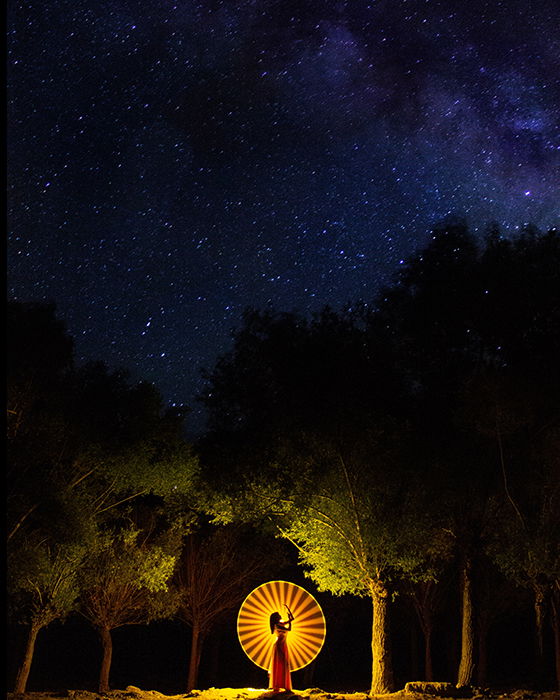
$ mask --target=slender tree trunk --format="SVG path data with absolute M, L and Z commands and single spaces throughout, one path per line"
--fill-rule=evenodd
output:
M 433 681 L 433 672 L 432 649 L 432 625 L 428 624 L 424 630 L 425 650 L 424 656 L 425 658 L 424 669 L 425 667 L 425 681 Z
M 21 694 L 25 693 L 32 663 L 37 636 L 42 626 L 32 624 L 29 629 L 23 659 L 18 671 L 15 682 L 14 693 Z
M 422 632 L 424 641 L 424 677 L 426 681 L 433 681 L 432 643 L 434 620 L 434 610 L 436 605 L 437 593 L 437 584 L 431 581 L 427 581 L 420 584 L 416 584 L 412 590 L 412 597 L 414 606 Z
M 458 674 L 457 687 L 469 686 L 473 681 L 474 665 L 475 631 L 472 577 L 472 563 L 470 559 L 466 559 L 463 565 L 462 578 L 462 619 L 461 642 L 461 656 Z
M 555 655 L 555 664 L 557 688 L 560 692 L 560 585 L 557 581 L 557 587 L 553 592 L 551 597 L 552 609 L 552 621 Z
M 485 686 L 487 682 L 487 669 L 488 651 L 487 653 L 488 646 L 487 642 L 488 636 L 488 630 L 486 625 L 478 627 L 478 655 L 477 674 L 476 674 L 478 686 Z
M 419 655 L 420 657 L 419 646 L 419 636 L 416 626 L 410 625 L 408 629 L 409 636 L 410 658 L 410 663 L 409 665 L 411 678 L 420 678 L 421 676 Z
M 101 663 L 98 688 L 99 692 L 106 692 L 110 689 L 109 682 L 110 672 L 112 661 L 112 653 L 113 649 L 111 632 L 109 628 L 105 627 L 99 627 L 98 632 L 101 640 L 102 648 L 102 659 Z
M 198 674 L 202 643 L 202 637 L 199 624 L 195 621 L 192 626 L 191 641 L 191 645 L 187 686 L 187 691 L 189 692 L 195 688 L 198 680 Z
M 543 682 L 544 676 L 544 639 L 546 588 L 535 582 L 533 586 L 534 594 L 535 627 L 536 639 L 536 671 L 537 681 L 540 686 Z
M 383 583 L 376 582 L 371 584 L 371 593 L 373 608 L 372 639 L 371 645 L 372 651 L 372 671 L 371 694 L 381 694 L 393 692 L 393 677 L 390 640 L 389 615 L 389 593 Z
M 303 672 L 303 688 L 309 688 L 313 687 L 313 679 L 316 663 L 316 659 L 309 664 L 305 668 Z

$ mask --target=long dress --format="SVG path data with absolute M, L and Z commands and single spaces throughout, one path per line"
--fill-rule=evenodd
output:
M 289 630 L 277 624 L 275 628 L 276 639 L 274 643 L 269 678 L 269 687 L 275 690 L 281 689 L 292 690 L 290 671 L 288 643 L 286 638 Z

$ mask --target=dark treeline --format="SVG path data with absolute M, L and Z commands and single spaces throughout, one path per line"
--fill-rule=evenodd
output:
M 296 685 L 326 684 L 349 690 L 366 683 L 372 693 L 390 692 L 408 680 L 448 680 L 460 686 L 517 683 L 539 688 L 560 687 L 560 239 L 555 229 L 545 233 L 529 229 L 509 240 L 493 229 L 478 242 L 460 221 L 437 227 L 428 245 L 403 265 L 393 283 L 373 300 L 309 316 L 248 309 L 231 348 L 206 376 L 207 430 L 194 446 L 184 442 L 183 412 L 166 410 L 157 389 L 98 363 L 75 367 L 72 342 L 52 305 L 8 303 L 8 458 L 7 539 L 10 630 L 19 641 L 8 671 L 17 693 L 32 683 L 39 635 L 95 634 L 99 651 L 89 652 L 100 692 L 108 689 L 118 663 L 122 629 L 177 641 L 177 628 L 190 631 L 175 689 L 155 671 L 153 684 L 176 692 L 194 688 L 201 678 L 213 685 L 262 685 L 232 635 L 237 610 L 250 589 L 268 579 L 286 577 L 308 586 L 319 598 L 327 617 L 327 644 L 312 667 L 298 673 Z M 153 655 L 151 663 L 167 669 L 163 656 Z M 127 655 L 134 660 L 133 640 L 128 632 Z M 133 669 L 126 683 L 137 684 Z

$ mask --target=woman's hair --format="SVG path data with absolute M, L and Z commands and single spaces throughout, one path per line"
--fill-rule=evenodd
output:
M 273 612 L 270 616 L 270 625 L 271 635 L 272 633 L 273 635 L 276 624 L 281 620 L 281 616 L 279 612 Z

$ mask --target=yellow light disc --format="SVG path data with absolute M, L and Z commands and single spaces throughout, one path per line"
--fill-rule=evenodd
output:
M 279 612 L 284 620 L 287 614 L 284 604 L 288 606 L 294 616 L 291 629 L 286 639 L 289 649 L 290 671 L 295 671 L 307 665 L 317 656 L 323 645 L 326 632 L 325 618 L 320 606 L 313 596 L 298 585 L 284 581 L 271 581 L 256 588 L 247 597 L 240 608 L 237 621 L 237 630 L 240 643 L 247 656 L 258 666 L 266 670 L 270 668 L 272 649 L 276 636 L 271 633 L 269 624 L 270 616 L 273 612 Z

